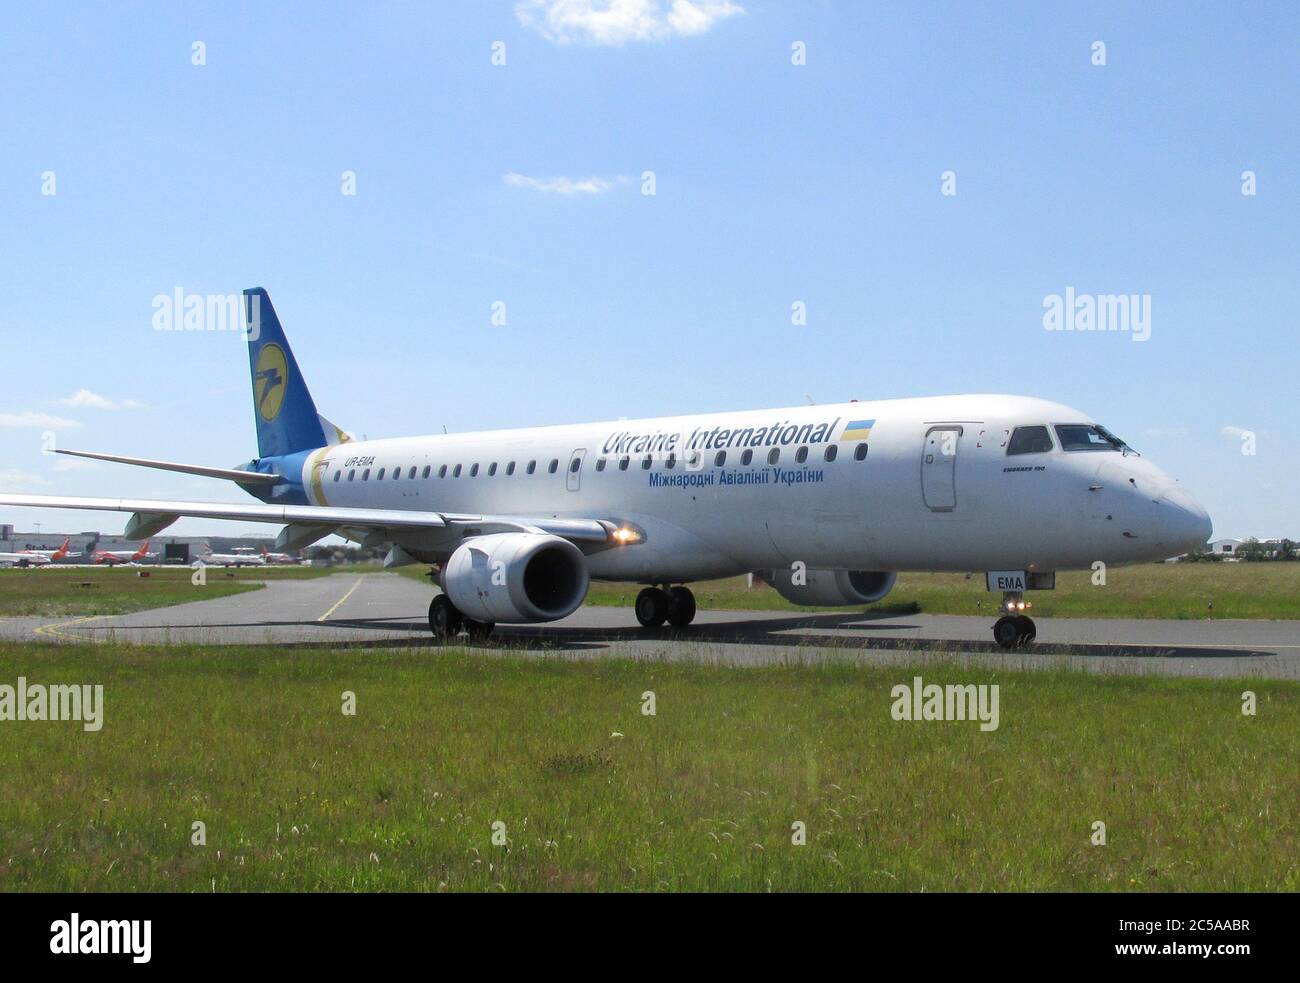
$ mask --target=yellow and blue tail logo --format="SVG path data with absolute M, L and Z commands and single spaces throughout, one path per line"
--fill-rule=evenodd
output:
M 306 386 L 268 295 L 262 287 L 244 290 L 245 320 L 248 341 L 259 458 L 283 456 L 316 449 L 327 444 L 314 402 Z
M 841 441 L 862 441 L 868 439 L 876 421 L 872 419 L 868 420 L 858 420 L 847 422 L 840 438 Z
M 285 397 L 285 384 L 288 376 L 287 359 L 279 344 L 267 343 L 262 346 L 257 358 L 254 374 L 254 386 L 255 402 L 259 416 L 266 422 L 273 422 L 278 416 Z

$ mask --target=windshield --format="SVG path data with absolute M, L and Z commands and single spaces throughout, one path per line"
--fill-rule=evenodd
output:
M 1061 448 L 1067 451 L 1088 450 L 1119 451 L 1123 453 L 1136 453 L 1123 441 L 1099 425 L 1077 424 L 1057 424 L 1055 428 Z

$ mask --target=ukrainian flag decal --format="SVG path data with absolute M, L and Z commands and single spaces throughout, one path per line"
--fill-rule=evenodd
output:
M 875 423 L 874 419 L 869 420 L 863 420 L 851 421 L 846 424 L 840 438 L 841 441 L 853 440 L 858 441 L 867 440 Z

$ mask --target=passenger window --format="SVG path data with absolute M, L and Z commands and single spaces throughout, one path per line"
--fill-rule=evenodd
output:
M 362 481 L 368 481 L 370 474 L 370 469 L 366 468 L 362 474 Z
M 527 465 L 526 470 L 527 474 L 530 475 L 534 474 L 536 469 L 536 460 L 530 460 Z
M 441 479 L 445 479 L 448 470 L 448 466 L 444 464 L 440 466 L 438 473 L 438 477 Z
M 669 453 L 665 460 L 665 469 L 674 469 L 676 462 L 676 457 L 675 453 Z
M 401 467 L 397 467 L 393 469 L 392 476 L 394 480 L 399 480 L 402 475 L 402 471 Z
M 558 459 L 552 459 L 548 467 L 548 473 L 555 474 L 558 468 Z
M 752 449 L 747 449 L 742 453 L 741 464 L 748 467 L 751 463 L 753 458 L 753 453 Z
M 416 477 L 417 469 L 415 466 L 411 466 L 408 475 L 408 479 L 413 479 Z M 426 466 L 425 473 L 426 478 L 428 473 L 428 469 Z
M 457 464 L 454 468 L 452 473 L 454 478 L 460 478 L 462 471 L 462 464 Z
M 628 469 L 630 461 L 630 456 L 624 455 L 619 462 L 619 471 L 625 471 Z
M 837 454 L 837 445 L 831 444 L 825 449 L 824 456 L 824 460 L 829 463 L 835 461 Z
M 575 456 L 571 461 L 569 469 L 570 473 L 577 473 L 580 469 L 583 458 Z
M 431 466 L 427 465 L 423 468 L 422 476 L 425 480 L 429 478 L 431 473 Z
M 597 459 L 596 466 L 596 472 L 603 472 L 606 466 L 606 458 L 602 457 Z
M 350 482 L 354 480 L 356 475 L 356 471 L 355 468 L 349 471 L 348 476 L 348 481 Z
M 726 464 L 727 455 L 725 450 L 721 450 L 715 455 L 714 466 L 717 467 L 722 467 Z
M 779 462 L 780 456 L 780 448 L 772 448 L 767 456 L 768 464 L 775 465 Z
M 1008 456 L 1035 453 L 1049 452 L 1054 448 L 1047 426 L 1043 425 L 1023 426 L 1015 428 L 1008 444 L 1006 453 Z
M 479 470 L 479 465 L 477 462 L 472 465 L 469 473 L 471 478 L 477 477 Z
M 856 446 L 854 456 L 855 461 L 861 461 L 865 460 L 868 454 L 868 443 L 861 443 Z
M 336 471 L 333 476 L 333 482 L 339 482 L 342 475 L 342 471 Z
M 652 454 L 646 454 L 641 463 L 642 470 L 650 470 L 652 463 Z
M 488 472 L 488 477 L 495 476 L 497 470 L 497 462 L 493 462 L 489 465 Z
M 381 468 L 377 474 L 377 480 L 383 480 L 385 473 L 386 468 Z
M 515 471 L 516 462 L 510 460 L 506 467 L 506 472 L 505 472 L 507 476 L 512 476 Z
M 808 454 L 808 450 L 807 446 L 800 446 L 796 453 L 796 462 L 802 464 L 807 460 Z

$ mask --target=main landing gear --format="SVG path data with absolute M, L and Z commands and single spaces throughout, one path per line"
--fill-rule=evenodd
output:
M 1032 619 L 1021 613 L 1029 607 L 1029 603 L 1024 601 L 1022 593 L 1009 591 L 1004 593 L 1003 610 L 1009 612 L 998 619 L 993 628 L 994 640 L 1004 649 L 1010 649 L 1029 646 L 1036 638 L 1036 627 Z
M 493 623 L 476 621 L 465 617 L 450 601 L 446 594 L 438 594 L 431 601 L 428 617 L 430 628 L 435 638 L 441 641 L 455 638 L 463 628 L 472 640 L 482 640 L 487 638 L 495 627 Z
M 685 627 L 693 622 L 697 609 L 695 599 L 692 592 L 684 586 L 676 586 L 667 590 L 657 587 L 648 587 L 640 592 L 635 602 L 635 611 L 638 622 L 645 628 L 658 628 L 666 622 L 675 627 Z

